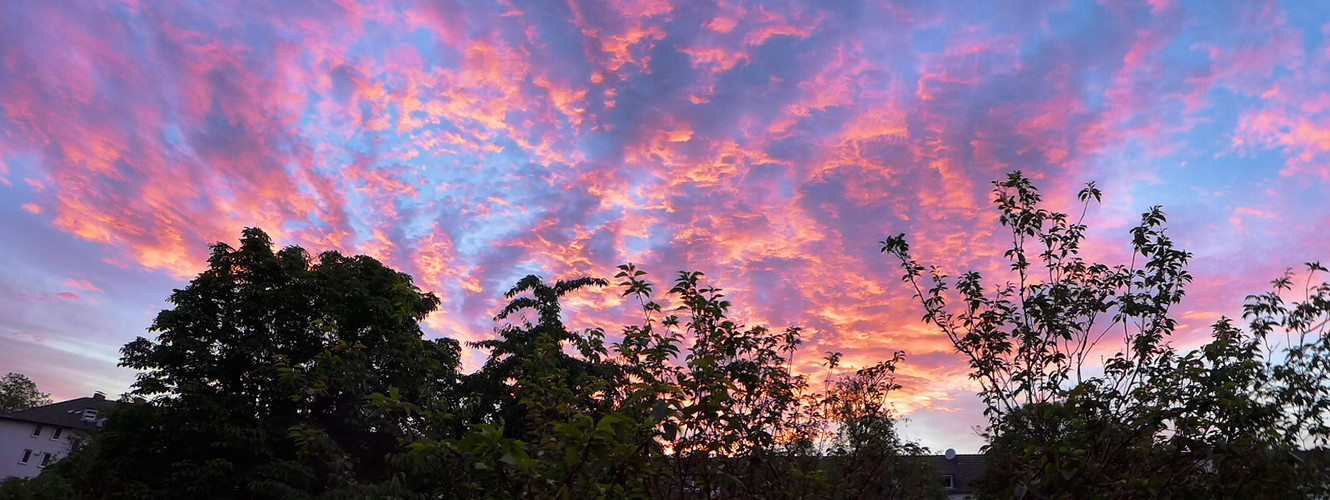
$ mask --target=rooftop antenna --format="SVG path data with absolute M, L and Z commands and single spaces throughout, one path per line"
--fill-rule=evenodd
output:
M 944 455 L 947 460 L 953 460 L 956 456 L 956 452 L 954 449 L 948 448 L 949 449 L 945 450 Z

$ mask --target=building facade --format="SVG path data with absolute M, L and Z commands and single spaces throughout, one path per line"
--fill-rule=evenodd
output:
M 984 454 L 957 454 L 952 450 L 948 450 L 945 455 L 932 457 L 940 475 L 948 500 L 974 500 L 975 492 L 970 482 L 982 473 L 984 465 Z
M 0 415 L 0 480 L 16 477 L 32 477 L 37 475 L 48 465 L 62 458 L 78 445 L 83 434 L 89 429 L 100 427 L 105 420 L 104 413 L 110 403 L 105 399 L 105 395 L 100 392 L 91 397 L 79 398 L 11 413 Z

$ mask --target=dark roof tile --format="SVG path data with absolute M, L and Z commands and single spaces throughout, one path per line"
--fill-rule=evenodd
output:
M 86 420 L 84 416 L 84 410 L 95 409 L 100 413 L 105 410 L 107 406 L 117 404 L 112 401 L 107 401 L 104 397 L 94 396 L 63 401 L 52 404 L 0 415 L 0 419 L 12 420 L 70 428 L 83 428 L 96 427 L 98 422 Z
M 970 481 L 979 476 L 984 467 L 984 454 L 957 454 L 954 459 L 949 460 L 944 456 L 932 456 L 940 475 L 953 475 L 953 488 L 947 493 L 970 493 L 974 490 L 969 486 Z

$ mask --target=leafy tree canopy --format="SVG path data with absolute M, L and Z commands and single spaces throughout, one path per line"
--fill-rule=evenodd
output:
M 920 446 L 900 438 L 890 400 L 904 353 L 858 369 L 843 369 L 839 353 L 825 353 L 822 379 L 792 370 L 803 330 L 744 324 L 728 316 L 732 303 L 700 272 L 682 271 L 663 295 L 636 265 L 619 266 L 614 289 L 641 310 L 641 319 L 608 338 L 605 328 L 568 329 L 562 300 L 611 283 L 593 276 L 554 281 L 525 276 L 507 294 L 493 338 L 473 343 L 489 357 L 476 373 L 459 373 L 460 344 L 450 339 L 424 340 L 419 323 L 440 301 L 415 287 L 411 278 L 368 257 L 325 252 L 314 258 L 297 246 L 275 251 L 266 233 L 247 228 L 238 247 L 215 244 L 207 270 L 174 294 L 152 325 L 155 338 L 139 338 L 124 347 L 122 364 L 142 371 L 130 397 L 85 447 L 33 479 L 0 483 L 0 498 L 940 498 L 944 493 Z M 1326 268 L 1315 262 L 1275 280 L 1271 292 L 1248 296 L 1241 322 L 1222 317 L 1211 327 L 1211 340 L 1196 350 L 1180 351 L 1171 341 L 1178 324 L 1171 311 L 1186 295 L 1190 254 L 1174 246 L 1161 208 L 1151 207 L 1130 232 L 1132 255 L 1127 265 L 1085 261 L 1086 212 L 1102 195 L 1092 183 L 1081 191 L 1079 216 L 1047 209 L 1033 183 L 1018 172 L 993 184 L 999 222 L 1011 232 L 1009 276 L 997 281 L 973 271 L 955 277 L 915 261 L 903 234 L 883 240 L 883 251 L 897 259 L 925 315 L 967 360 L 985 406 L 988 468 L 977 483 L 982 498 L 1292 498 L 1330 495 L 1321 449 L 1330 441 L 1330 283 L 1316 283 Z
M 81 486 L 95 492 L 134 493 L 146 497 L 303 498 L 313 494 L 354 490 L 362 484 L 380 482 L 394 475 L 385 458 L 413 428 L 415 416 L 404 405 L 432 405 L 445 397 L 458 378 L 459 346 L 454 340 L 424 340 L 418 322 L 439 305 L 437 297 L 419 291 L 407 275 L 388 268 L 372 258 L 326 252 L 314 258 L 297 246 L 274 251 L 269 237 L 259 229 L 245 229 L 238 247 L 214 244 L 207 269 L 168 299 L 172 307 L 160 313 L 152 325 L 153 339 L 139 338 L 124 346 L 122 365 L 141 371 L 131 393 L 139 401 L 115 413 L 89 452 L 99 465 Z M 374 395 L 392 395 L 397 408 L 370 408 L 364 403 Z
M 174 294 L 151 326 L 156 338 L 138 338 L 124 347 L 122 364 L 142 371 L 130 397 L 88 445 L 31 480 L 13 480 L 0 485 L 0 498 L 808 498 L 939 498 L 943 490 L 927 463 L 910 457 L 927 451 L 897 437 L 889 398 L 903 353 L 870 367 L 838 374 L 839 354 L 829 353 L 823 391 L 813 391 L 808 376 L 790 370 L 802 331 L 742 325 L 726 316 L 731 303 L 698 272 L 681 272 L 666 295 L 682 307 L 664 312 L 644 271 L 625 264 L 616 277 L 622 294 L 642 307 L 643 322 L 623 328 L 617 343 L 607 343 L 604 329 L 568 330 L 561 302 L 567 295 L 609 285 L 608 280 L 584 277 L 548 283 L 536 275 L 523 278 L 505 296 L 511 301 L 497 313 L 495 337 L 472 344 L 490 355 L 478 372 L 461 376 L 456 341 L 423 339 L 418 322 L 437 307 L 439 299 L 414 287 L 411 278 L 365 256 L 347 257 L 330 251 L 313 258 L 297 246 L 275 251 L 266 233 L 247 228 L 238 247 L 215 244 L 207 270 Z
M 953 279 L 937 266 L 925 267 L 914 260 L 903 234 L 885 239 L 882 250 L 898 260 L 924 311 L 924 321 L 935 325 L 968 360 L 989 420 L 988 468 L 981 484 L 985 498 L 1296 498 L 1327 494 L 1327 478 L 1315 455 L 1298 454 L 1305 446 L 1325 446 L 1330 434 L 1325 422 L 1330 405 L 1330 335 L 1330 284 L 1314 284 L 1322 265 L 1309 262 L 1304 286 L 1296 291 L 1291 273 L 1275 281 L 1273 292 L 1247 297 L 1245 330 L 1226 317 L 1213 324 L 1211 341 L 1195 351 L 1179 352 L 1169 341 L 1178 325 L 1169 310 L 1181 301 L 1192 276 L 1185 270 L 1191 254 L 1177 248 L 1166 233 L 1166 218 L 1160 207 L 1151 207 L 1131 231 L 1131 263 L 1114 265 L 1088 262 L 1079 255 L 1087 229 L 1082 222 L 1089 204 L 1102 196 L 1092 182 L 1078 194 L 1083 206 L 1078 217 L 1047 209 L 1032 182 L 1018 171 L 993 184 L 1000 223 L 1011 231 L 1009 279 L 993 283 L 975 271 Z
M 37 384 L 25 375 L 20 373 L 10 372 L 0 379 L 0 414 L 10 413 L 30 408 L 51 404 L 50 394 L 39 390 Z

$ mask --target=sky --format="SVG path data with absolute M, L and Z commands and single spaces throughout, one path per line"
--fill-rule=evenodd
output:
M 1198 1 L 778 1 L 594 0 L 244 1 L 65 0 L 56 2 L 0 2 L 0 372 L 22 371 L 59 399 L 126 391 L 135 373 L 116 367 L 120 346 L 146 331 L 168 294 L 203 269 L 211 242 L 236 242 L 243 227 L 260 226 L 282 244 L 371 255 L 407 273 L 444 302 L 425 322 L 427 336 L 477 340 L 492 334 L 501 296 L 521 275 L 610 277 L 619 263 L 635 262 L 663 285 L 680 269 L 701 270 L 734 301 L 733 315 L 750 325 L 803 326 L 807 343 L 794 364 L 814 374 L 824 351 L 840 351 L 851 368 L 907 351 L 895 407 L 909 420 L 905 434 L 933 448 L 974 451 L 982 442 L 972 429 L 983 421 L 967 368 L 942 335 L 919 322 L 921 312 L 877 242 L 889 234 L 908 233 L 919 260 L 956 272 L 977 268 L 1002 279 L 1002 242 L 989 182 L 1019 168 L 1035 179 L 1053 210 L 1076 211 L 1075 191 L 1095 180 L 1106 195 L 1086 216 L 1092 232 L 1084 255 L 1116 264 L 1128 258 L 1129 228 L 1150 205 L 1164 205 L 1173 238 L 1193 255 L 1195 282 L 1177 314 L 1182 322 L 1174 343 L 1194 347 L 1220 314 L 1237 315 L 1244 295 L 1260 292 L 1286 268 L 1330 256 L 1330 4 L 1322 2 Z M 569 324 L 619 330 L 639 313 L 612 288 L 572 296 Z

